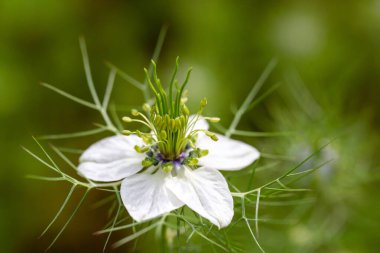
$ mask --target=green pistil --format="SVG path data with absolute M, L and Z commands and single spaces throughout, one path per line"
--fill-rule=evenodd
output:
M 141 117 L 141 119 L 133 119 L 129 117 L 123 117 L 124 122 L 139 122 L 151 129 L 150 133 L 142 133 L 139 131 L 124 131 L 125 134 L 135 134 L 142 138 L 146 145 L 140 147 L 136 146 L 135 150 L 141 153 L 145 153 L 153 144 L 157 147 L 160 154 L 165 160 L 172 161 L 176 161 L 186 149 L 187 144 L 198 153 L 185 159 L 185 163 L 193 167 L 197 166 L 198 162 L 197 158 L 207 155 L 207 151 L 199 151 L 194 145 L 197 133 L 201 131 L 212 139 L 216 141 L 217 139 L 216 135 L 206 130 L 193 130 L 196 122 L 202 113 L 204 108 L 207 104 L 207 100 L 205 98 L 201 100 L 200 107 L 194 119 L 189 120 L 190 112 L 185 104 L 187 100 L 185 89 L 189 81 L 191 72 L 191 67 L 187 73 L 184 81 L 180 86 L 176 78 L 179 66 L 179 60 L 177 56 L 176 65 L 168 87 L 168 95 L 157 75 L 157 68 L 154 61 L 152 61 L 153 70 L 153 82 L 146 69 L 144 69 L 149 86 L 155 98 L 155 102 L 151 107 L 148 103 L 143 105 L 143 109 L 146 113 L 146 115 L 136 110 L 132 110 L 132 115 L 136 117 Z M 148 158 L 143 161 L 144 168 L 154 164 L 154 160 Z M 168 167 L 163 169 L 168 171 L 172 170 L 170 163 L 166 162 Z M 219 118 L 206 118 L 211 121 L 217 121 Z
M 179 64 L 179 60 L 177 56 L 176 62 L 176 66 L 172 76 L 171 81 L 169 85 L 169 97 L 167 94 L 160 81 L 157 74 L 157 68 L 156 64 L 152 59 L 153 70 L 153 78 L 154 82 L 153 83 L 146 68 L 144 69 L 148 83 L 156 99 L 155 104 L 155 112 L 161 116 L 165 115 L 169 115 L 171 118 L 175 118 L 181 116 L 182 112 L 181 108 L 183 107 L 184 103 L 181 102 L 185 88 L 189 80 L 191 72 L 191 67 L 188 71 L 184 82 L 179 87 L 176 77 L 178 70 Z M 175 95 L 173 91 L 174 87 L 177 90 Z
M 186 137 L 189 117 L 189 111 L 185 104 L 181 100 L 186 86 L 190 77 L 191 69 L 188 70 L 185 80 L 181 86 L 178 86 L 176 78 L 179 64 L 179 60 L 177 57 L 176 62 L 176 66 L 169 85 L 169 97 L 168 95 L 163 87 L 161 82 L 157 74 L 157 68 L 154 60 L 152 63 L 154 69 L 153 74 L 153 82 L 151 80 L 147 70 L 145 69 L 146 76 L 150 87 L 156 99 L 150 113 L 150 120 L 154 127 L 157 137 L 158 142 L 157 144 L 159 149 L 164 157 L 169 160 L 174 160 L 181 154 L 188 142 L 187 135 Z M 174 87 L 175 89 L 175 95 L 174 92 Z

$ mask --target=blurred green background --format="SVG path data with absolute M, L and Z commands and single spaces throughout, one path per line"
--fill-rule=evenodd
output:
M 37 238 L 58 210 L 69 189 L 69 184 L 34 181 L 26 178 L 26 174 L 51 175 L 50 171 L 37 162 L 21 149 L 21 145 L 39 152 L 31 136 L 79 131 L 93 128 L 93 123 L 102 121 L 97 114 L 42 87 L 38 83 L 42 81 L 52 84 L 81 98 L 90 99 L 85 79 L 77 37 L 84 35 L 87 42 L 95 84 L 102 95 L 107 80 L 108 70 L 104 62 L 109 61 L 139 80 L 143 80 L 143 70 L 149 63 L 161 26 L 168 23 L 169 29 L 159 62 L 159 69 L 164 79 L 170 73 L 177 55 L 181 57 L 183 69 L 191 65 L 194 69 L 190 84 L 190 107 L 195 108 L 202 97 L 206 96 L 209 101 L 206 114 L 222 116 L 222 125 L 227 126 L 234 112 L 270 60 L 275 57 L 280 61 L 264 90 L 280 82 L 280 88 L 247 114 L 241 125 L 240 129 L 260 131 L 295 131 L 297 136 L 270 138 L 251 138 L 246 140 L 264 152 L 293 157 L 298 161 L 329 140 L 335 139 L 320 156 L 321 161 L 333 158 L 333 162 L 304 181 L 303 186 L 312 188 L 314 201 L 301 207 L 270 206 L 271 215 L 289 214 L 289 224 L 262 224 L 260 240 L 266 252 L 377 252 L 379 247 L 380 211 L 379 190 L 380 58 L 380 0 L 346 1 L 123 1 L 93 1 L 1 0 L 0 5 L 0 142 L 1 159 L 0 182 L 0 252 L 43 252 L 65 222 L 80 194 L 75 195 L 73 202 L 46 236 Z M 50 252 L 102 252 L 105 237 L 92 235 L 108 222 L 107 208 L 93 209 L 93 204 L 105 194 L 92 193 Z M 112 102 L 119 105 L 119 115 L 127 114 L 129 106 L 141 104 L 143 98 L 138 90 L 117 77 Z M 61 141 L 59 145 L 83 148 L 103 136 Z M 257 247 L 249 240 L 247 231 L 242 231 L 239 240 L 243 240 L 247 252 L 258 252 Z M 155 247 L 147 238 L 140 241 L 140 252 L 155 252 Z M 110 251 L 115 252 L 130 252 L 134 244 Z M 259 214 L 266 216 L 265 204 Z M 114 236 L 120 239 L 123 233 Z

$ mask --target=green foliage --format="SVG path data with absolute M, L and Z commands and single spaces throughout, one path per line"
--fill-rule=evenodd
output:
M 65 224 L 88 187 L 76 185 L 67 205 L 41 239 L 35 240 L 57 211 L 74 185 L 58 172 L 41 164 L 20 149 L 20 143 L 48 163 L 52 164 L 40 149 L 35 149 L 30 136 L 47 137 L 40 142 L 60 169 L 72 178 L 89 183 L 75 174 L 78 157 L 92 142 L 112 134 L 88 90 L 79 51 L 75 41 L 81 33 L 87 38 L 93 79 L 101 106 L 107 105 L 107 116 L 119 132 L 125 128 L 119 120 L 134 108 L 142 110 L 139 105 L 143 98 L 153 104 L 142 69 L 153 58 L 164 81 L 171 79 L 173 59 L 180 54 L 184 70 L 191 64 L 195 67 L 190 81 L 191 91 L 188 106 L 190 111 L 196 111 L 203 96 L 207 96 L 209 104 L 205 113 L 222 118 L 220 123 L 212 125 L 214 131 L 225 133 L 233 119 L 236 111 L 269 60 L 275 55 L 279 63 L 251 104 L 231 136 L 249 143 L 261 150 L 261 159 L 254 165 L 238 173 L 224 173 L 234 193 L 249 191 L 277 178 L 330 140 L 335 140 L 294 172 L 302 174 L 326 161 L 334 160 L 291 186 L 292 192 L 286 192 L 277 182 L 260 192 L 258 223 L 260 234 L 256 234 L 256 192 L 245 202 L 248 219 L 256 238 L 267 252 L 374 252 L 378 251 L 379 209 L 379 120 L 380 64 L 376 57 L 380 51 L 379 34 L 380 20 L 378 1 L 265 1 L 212 1 L 202 2 L 170 1 L 164 4 L 160 1 L 1 1 L 0 6 L 0 25 L 2 33 L 0 45 L 0 149 L 2 156 L 0 175 L 0 240 L 2 252 L 43 252 Z M 51 251 L 69 252 L 100 251 L 110 234 L 92 236 L 93 231 L 110 228 L 116 219 L 115 227 L 131 223 L 123 206 L 116 216 L 118 204 L 113 186 L 92 189 L 83 204 L 54 245 Z M 219 232 L 205 228 L 203 232 L 220 244 L 245 252 L 260 252 L 243 220 L 230 228 Z M 113 252 L 139 251 L 146 252 L 158 251 L 163 243 L 150 231 Z M 216 252 L 224 250 L 210 244 L 194 232 L 187 244 L 183 230 L 179 231 L 182 247 L 191 252 Z M 165 226 L 161 231 L 154 229 L 168 244 L 165 250 L 169 251 L 178 248 L 176 228 Z M 37 85 L 41 78 L 62 94 L 77 98 L 84 103 L 79 106 Z M 112 232 L 108 245 L 142 228 L 138 227 Z M 46 175 L 52 182 L 23 179 L 26 174 Z M 235 221 L 241 217 L 241 199 L 235 196 L 236 212 Z M 282 189 L 282 194 L 266 195 L 270 188 Z M 167 23 L 160 35 L 160 43 L 154 44 L 162 23 Z M 114 86 L 106 85 L 112 78 L 111 70 L 116 72 Z M 165 51 L 158 61 L 159 50 L 155 50 L 155 58 L 151 54 L 155 47 Z M 112 91 L 108 100 L 102 101 L 106 90 Z M 177 224 L 177 217 L 170 217 L 170 224 Z M 179 71 L 178 75 L 182 81 L 186 73 Z M 167 27 L 170 31 L 163 45 Z M 148 69 L 151 74 L 154 68 L 151 64 Z M 307 188 L 311 191 L 293 191 Z M 292 180 L 296 175 L 284 179 Z
M 90 180 L 86 182 L 71 176 L 59 168 L 53 159 L 37 140 L 36 141 L 48 160 L 48 162 L 25 148 L 27 152 L 47 167 L 58 173 L 60 177 L 50 177 L 30 176 L 30 178 L 51 181 L 68 181 L 72 186 L 61 207 L 53 219 L 42 233 L 42 236 L 50 229 L 67 205 L 77 187 L 85 187 L 85 192 L 72 213 L 51 243 L 48 248 L 52 247 L 77 212 L 90 190 L 105 190 L 115 194 L 116 209 L 110 209 L 114 216 L 106 229 L 97 232 L 97 234 L 107 233 L 104 249 L 108 243 L 113 232 L 132 228 L 132 233 L 114 243 L 112 247 L 118 247 L 132 241 L 153 230 L 160 231 L 155 233 L 173 250 L 180 252 L 187 252 L 193 250 L 188 248 L 189 244 L 193 244 L 193 237 L 198 236 L 203 239 L 206 247 L 212 247 L 227 252 L 242 252 L 242 249 L 235 245 L 235 241 L 229 239 L 229 232 L 241 223 L 245 225 L 253 241 L 261 252 L 265 252 L 258 239 L 259 231 L 259 222 L 266 222 L 259 218 L 260 201 L 285 197 L 279 201 L 283 204 L 295 201 L 286 199 L 290 196 L 297 199 L 297 193 L 310 191 L 309 190 L 291 187 L 297 181 L 326 164 L 324 163 L 300 172 L 296 171 L 320 152 L 327 144 L 313 153 L 297 165 L 259 187 L 252 187 L 251 180 L 254 176 L 256 171 L 274 167 L 266 165 L 248 170 L 249 176 L 248 191 L 243 191 L 229 180 L 230 187 L 235 190 L 231 193 L 238 203 L 235 207 L 235 220 L 231 226 L 224 230 L 218 230 L 211 224 L 203 219 L 197 214 L 184 207 L 176 211 L 155 219 L 138 223 L 120 218 L 120 213 L 125 211 L 122 204 L 118 189 L 120 182 L 108 183 L 97 183 Z M 80 38 L 80 43 L 88 86 L 93 99 L 93 103 L 88 102 L 70 95 L 52 86 L 44 84 L 46 87 L 80 104 L 96 110 L 100 113 L 106 125 L 93 130 L 69 134 L 41 136 L 41 139 L 58 139 L 83 137 L 97 134 L 104 131 L 118 132 L 108 113 L 108 106 L 111 95 L 116 73 L 120 72 L 112 65 L 104 97 L 101 102 L 92 80 L 88 57 L 84 39 Z M 255 103 L 255 97 L 276 65 L 276 61 L 272 60 L 251 90 L 237 112 L 228 129 L 224 131 L 226 136 L 237 135 L 262 137 L 287 136 L 288 133 L 277 132 L 273 133 L 243 131 L 236 129 L 244 115 Z M 151 87 L 156 97 L 156 103 L 165 103 L 161 106 L 154 104 L 164 110 L 156 112 L 160 115 L 173 113 L 173 117 L 178 117 L 178 111 L 174 109 L 179 106 L 184 88 L 188 81 L 189 73 L 181 87 L 177 87 L 177 94 L 174 101 L 171 95 L 167 101 L 166 93 L 161 85 L 156 73 L 156 64 L 152 61 L 154 79 L 157 85 L 156 90 L 150 81 L 149 72 L 145 69 L 147 82 Z M 76 170 L 75 164 L 63 153 L 67 150 L 52 146 L 53 151 L 71 167 Z M 176 230 L 177 246 L 174 246 L 162 231 Z M 169 94 L 172 95 L 172 89 L 178 67 L 178 58 L 177 65 L 169 87 Z M 253 217 L 248 209 L 253 206 Z M 135 111 L 131 114 L 141 114 Z M 247 177 L 243 172 L 242 177 Z M 145 88 L 140 88 L 144 92 Z

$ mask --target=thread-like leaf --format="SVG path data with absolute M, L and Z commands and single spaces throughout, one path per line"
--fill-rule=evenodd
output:
M 74 96 L 64 91 L 49 84 L 45 83 L 41 83 L 41 85 L 63 96 L 75 102 L 85 106 L 92 109 L 98 110 L 98 107 L 95 105 L 91 103 L 80 98 Z

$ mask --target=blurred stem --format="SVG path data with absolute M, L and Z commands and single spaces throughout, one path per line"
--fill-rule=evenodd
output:
M 225 134 L 226 137 L 230 137 L 234 132 L 241 119 L 241 118 L 244 114 L 249 108 L 253 100 L 267 79 L 274 68 L 277 64 L 277 60 L 276 59 L 272 59 L 267 66 L 257 81 L 254 85 L 249 93 L 240 107 L 237 111 L 233 120 L 230 125 L 230 126 Z
M 160 31 L 158 38 L 152 57 L 153 62 L 157 62 L 159 58 L 163 44 L 164 43 L 168 28 L 168 25 L 166 24 L 164 25 L 163 25 Z M 152 60 L 151 62 L 148 69 L 148 77 L 144 78 L 146 79 L 144 80 L 142 90 L 145 101 L 148 102 L 150 99 L 150 95 L 148 83 L 148 78 L 149 76 L 151 79 L 153 72 L 153 67 Z
M 167 245 L 166 236 L 166 226 L 162 226 L 161 237 L 161 242 L 162 240 L 161 247 L 161 251 L 162 253 L 166 253 L 167 246 L 166 243 Z
M 180 220 L 177 216 L 177 235 L 178 251 L 179 253 L 181 252 L 181 248 L 180 235 Z
M 77 212 L 87 196 L 89 190 L 88 188 L 82 197 L 77 205 L 69 218 L 63 226 L 59 232 L 51 243 L 46 250 L 46 251 L 50 249 L 54 244 L 60 236 L 67 226 L 71 221 Z
M 101 107 L 99 108 L 98 109 L 102 116 L 107 126 L 112 132 L 117 133 L 119 132 L 112 122 L 108 114 L 104 108 Z

